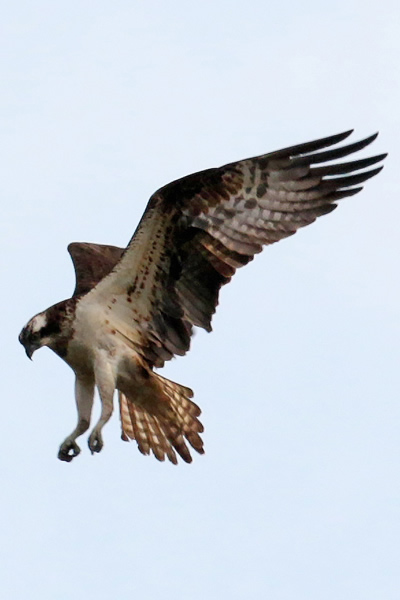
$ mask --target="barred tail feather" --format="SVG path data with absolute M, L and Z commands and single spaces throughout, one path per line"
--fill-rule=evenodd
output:
M 137 441 L 139 451 L 147 455 L 151 451 L 158 460 L 164 461 L 166 456 L 173 464 L 177 464 L 176 451 L 185 462 L 191 462 L 192 458 L 189 450 L 185 442 L 185 438 L 194 449 L 201 454 L 204 454 L 203 442 L 199 434 L 203 431 L 203 427 L 198 418 L 201 412 L 199 407 L 190 399 L 194 395 L 191 389 L 171 381 L 153 372 L 151 372 L 154 394 L 151 402 L 135 402 L 135 398 L 130 398 L 125 394 L 119 391 L 119 399 L 122 430 L 122 439 L 126 440 L 133 439 Z

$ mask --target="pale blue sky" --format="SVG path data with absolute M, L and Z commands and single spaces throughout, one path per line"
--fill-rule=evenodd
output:
M 0 597 L 10 600 L 156 599 L 221 600 L 399 599 L 400 579 L 399 233 L 400 85 L 398 76 L 400 11 L 397 2 L 340 2 L 190 1 L 83 0 L 66 2 L 10 2 L 3 10 L 0 27 L 2 93 L 0 97 L 2 217 L 1 234 L 3 337 L 1 347 L 2 376 Z M 65 247 L 73 240 L 126 245 L 151 193 L 166 182 L 192 172 L 355 127 L 356 140 L 379 129 L 382 134 L 366 154 L 390 151 L 384 171 L 357 197 L 346 199 L 335 213 L 265 251 L 223 290 L 212 336 L 198 332 L 189 355 L 166 366 L 165 375 L 193 388 L 204 415 L 206 455 L 176 467 L 139 454 L 135 446 L 120 442 L 117 412 L 105 431 L 105 449 L 93 458 L 82 441 L 83 454 L 70 465 L 56 460 L 58 445 L 74 426 L 73 372 L 47 349 L 37 353 L 30 364 L 16 338 L 21 327 L 33 314 L 72 294 L 74 273 Z

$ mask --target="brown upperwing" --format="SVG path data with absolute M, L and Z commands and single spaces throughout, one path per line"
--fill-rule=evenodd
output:
M 76 278 L 76 284 L 73 296 L 85 294 L 89 292 L 99 281 L 109 274 L 120 259 L 125 249 L 109 245 L 105 245 L 90 243 L 83 243 L 76 242 L 68 244 L 68 250 L 73 262 Z

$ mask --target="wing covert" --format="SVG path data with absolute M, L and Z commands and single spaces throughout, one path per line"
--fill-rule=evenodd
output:
M 76 284 L 73 296 L 85 294 L 89 291 L 102 279 L 109 274 L 120 259 L 125 249 L 114 246 L 86 243 L 73 242 L 69 244 L 67 248 L 73 262 L 76 278 Z

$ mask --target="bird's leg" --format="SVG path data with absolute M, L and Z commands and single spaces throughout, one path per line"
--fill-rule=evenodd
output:
M 80 453 L 80 449 L 75 440 L 89 428 L 93 403 L 94 391 L 94 379 L 91 377 L 77 377 L 75 383 L 75 396 L 78 414 L 78 422 L 76 427 L 70 435 L 64 441 L 59 448 L 58 458 L 63 461 L 69 462 Z
M 95 380 L 102 406 L 100 418 L 90 434 L 88 442 L 89 448 L 93 454 L 102 451 L 103 443 L 101 432 L 103 426 L 107 423 L 111 416 L 113 411 L 113 399 L 116 381 L 115 375 L 112 366 L 105 355 L 96 356 L 95 371 Z

